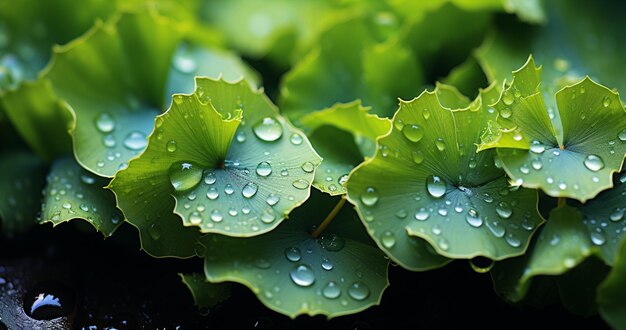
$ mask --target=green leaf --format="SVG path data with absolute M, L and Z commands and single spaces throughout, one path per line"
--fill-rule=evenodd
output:
M 352 208 L 344 206 L 334 219 L 318 238 L 313 238 L 311 232 L 333 208 L 333 204 L 341 200 L 319 193 L 314 193 L 306 204 L 294 211 L 290 220 L 284 222 L 272 232 L 251 238 L 236 238 L 217 235 L 208 235 L 201 240 L 205 247 L 205 275 L 212 282 L 234 281 L 248 286 L 267 307 L 293 318 L 301 314 L 315 315 L 320 314 L 332 317 L 358 312 L 379 303 L 384 289 L 388 286 L 387 275 L 388 261 L 367 235 Z
M 531 250 L 523 257 L 509 260 L 499 263 L 493 268 L 494 280 L 499 292 L 503 292 L 506 298 L 513 301 L 520 301 L 525 295 L 532 278 L 541 275 L 560 275 L 577 266 L 590 256 L 595 256 L 604 263 L 610 266 L 614 264 L 620 243 L 624 235 L 623 228 L 626 221 L 624 214 L 626 207 L 626 201 L 623 197 L 626 187 L 626 175 L 617 174 L 615 178 L 614 188 L 602 192 L 596 198 L 576 207 L 564 206 L 553 210 L 546 225 L 542 228 Z
M 138 13 L 125 13 L 106 23 L 99 23 L 85 35 L 68 45 L 56 48 L 54 59 L 43 76 L 49 80 L 58 97 L 68 103 L 74 116 L 71 132 L 77 159 L 82 166 L 101 176 L 112 177 L 118 170 L 127 166 L 128 161 L 144 150 L 147 143 L 146 136 L 150 133 L 154 117 L 166 108 L 173 92 L 192 92 L 193 75 L 222 75 L 228 79 L 249 75 L 249 70 L 230 54 L 189 44 L 186 40 L 181 26 L 148 10 Z
M 370 234 L 394 261 L 409 269 L 425 269 L 441 264 L 443 260 L 423 251 L 429 243 L 440 255 L 451 258 L 470 258 L 482 256 L 497 260 L 523 254 L 532 233 L 543 221 L 537 210 L 537 192 L 509 185 L 505 173 L 494 165 L 494 153 L 476 153 L 476 146 L 484 124 L 492 116 L 480 97 L 468 107 L 452 110 L 443 106 L 438 98 L 440 94 L 449 103 L 463 103 L 463 99 L 452 102 L 453 89 L 440 87 L 434 92 L 426 91 L 412 101 L 402 101 L 394 119 L 394 130 L 378 140 L 379 149 L 373 159 L 362 164 L 352 172 L 348 181 L 348 197 L 355 205 Z M 420 244 L 418 249 L 412 244 L 418 237 Z M 488 100 L 491 89 L 482 92 Z
M 626 245 L 626 241 L 622 240 L 617 257 L 615 260 L 614 266 L 604 281 L 599 287 L 597 293 L 597 301 L 600 313 L 602 317 L 612 328 L 621 330 L 626 328 L 626 300 L 623 299 L 626 294 L 626 284 L 623 282 L 626 277 Z
M 84 169 L 71 157 L 58 158 L 53 164 L 47 178 L 47 185 L 43 193 L 43 205 L 40 223 L 51 222 L 54 226 L 75 219 L 83 219 L 92 225 L 106 237 L 111 236 L 124 219 L 121 213 L 115 206 L 115 198 L 113 194 L 103 188 L 108 184 L 109 180 L 95 176 Z
M 626 114 L 617 94 L 587 78 L 556 93 L 556 102 L 559 111 L 546 107 L 543 94 L 540 89 L 541 69 L 535 67 L 534 61 L 531 56 L 525 66 L 514 73 L 514 78 L 510 87 L 505 88 L 500 99 L 493 107 L 498 111 L 497 129 L 487 133 L 483 140 L 482 149 L 497 147 L 499 160 L 509 176 L 524 187 L 541 189 L 551 196 L 575 198 L 583 202 L 597 195 L 600 191 L 612 187 L 611 174 L 620 170 L 626 153 Z M 560 116 L 560 121 L 551 121 L 549 116 Z
M 180 275 L 182 281 L 188 288 L 192 294 L 195 305 L 200 308 L 208 308 L 213 307 L 231 297 L 231 286 L 227 283 L 217 283 L 217 284 L 208 282 L 203 274 L 198 273 L 184 274 L 181 273 Z
M 0 198 L 0 218 L 2 221 L 2 230 L 3 234 L 10 236 L 26 230 L 36 224 L 37 211 L 39 210 L 40 194 L 45 182 L 45 172 L 47 168 L 43 161 L 38 157 L 32 153 L 17 151 L 5 152 L 1 155 L 3 160 L 0 164 L 0 190 L 3 194 Z
M 409 97 L 414 93 L 416 86 L 422 86 L 421 69 L 411 50 L 399 42 L 397 38 L 391 38 L 385 42 L 380 42 L 370 19 L 366 14 L 345 20 L 331 27 L 320 36 L 319 45 L 313 49 L 285 75 L 281 88 L 280 108 L 290 118 L 297 119 L 307 113 L 327 108 L 336 103 L 349 102 L 360 98 L 366 106 L 371 106 L 373 113 L 385 116 L 393 114 L 397 97 Z
M 57 99 L 48 80 L 42 79 L 40 80 L 23 82 L 18 89 L 10 90 L 5 93 L 1 100 L 7 115 L 13 124 L 30 147 L 40 156 L 49 161 L 57 157 L 71 152 L 71 140 L 68 131 L 68 124 L 72 118 L 64 103 Z
M 330 108 L 308 114 L 301 118 L 300 123 L 309 130 L 308 136 L 314 148 L 322 157 L 323 161 L 317 170 L 313 183 L 314 187 L 332 195 L 345 194 L 346 190 L 344 185 L 350 171 L 367 157 L 373 156 L 376 146 L 375 142 L 377 137 L 387 133 L 391 127 L 391 121 L 369 113 L 370 108 L 361 106 L 361 102 L 357 100 L 353 102 L 344 104 L 339 103 Z

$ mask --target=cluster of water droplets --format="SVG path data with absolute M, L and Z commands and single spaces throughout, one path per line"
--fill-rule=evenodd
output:
M 134 156 L 144 150 L 148 143 L 146 134 L 143 132 L 138 130 L 134 130 L 127 133 L 121 141 L 118 141 L 118 137 L 116 135 L 116 129 L 118 128 L 118 124 L 115 118 L 111 113 L 104 112 L 95 117 L 95 127 L 101 134 L 102 143 L 107 149 L 106 157 L 97 161 L 95 165 L 99 168 L 103 168 L 107 161 L 112 162 L 120 159 L 123 155 L 119 148 L 118 144 L 120 144 L 129 152 Z M 119 169 L 123 169 L 127 167 L 126 163 L 119 164 Z

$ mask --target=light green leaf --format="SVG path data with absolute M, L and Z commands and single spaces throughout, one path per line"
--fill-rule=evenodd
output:
M 626 295 L 626 284 L 623 279 L 626 278 L 626 245 L 626 241 L 622 240 L 613 268 L 602 284 L 599 287 L 597 293 L 597 301 L 600 313 L 605 321 L 612 327 L 619 330 L 626 329 L 626 301 L 624 298 Z
M 199 273 L 183 274 L 179 274 L 182 281 L 188 288 L 192 294 L 195 305 L 200 308 L 208 308 L 213 307 L 231 297 L 231 287 L 229 283 L 211 283 L 207 281 L 204 275 Z
M 2 157 L 3 161 L 0 162 L 0 190 L 3 194 L 0 197 L 0 218 L 2 221 L 2 233 L 9 236 L 25 231 L 37 223 L 36 218 L 39 207 L 39 197 L 45 182 L 45 172 L 47 168 L 43 161 L 38 157 L 32 153 L 16 151 L 3 152 Z
M 293 318 L 301 314 L 315 315 L 320 314 L 332 317 L 358 312 L 379 303 L 384 290 L 388 286 L 387 275 L 388 261 L 367 235 L 351 207 L 344 206 L 317 239 L 312 237 L 312 232 L 333 208 L 333 204 L 342 200 L 319 193 L 313 194 L 308 202 L 293 212 L 292 217 L 270 233 L 246 239 L 214 235 L 205 236 L 202 241 L 206 248 L 205 257 L 205 275 L 212 282 L 234 281 L 248 286 L 267 307 Z
M 194 75 L 209 76 L 223 74 L 226 79 L 248 75 L 249 70 L 230 54 L 189 44 L 185 39 L 183 27 L 147 9 L 139 13 L 125 13 L 106 23 L 99 23 L 85 35 L 68 45 L 56 48 L 54 58 L 43 76 L 50 80 L 53 89 L 59 98 L 67 102 L 74 116 L 71 132 L 77 159 L 82 166 L 101 176 L 111 177 L 120 169 L 124 168 L 129 160 L 144 150 L 147 143 L 146 136 L 150 133 L 154 117 L 166 108 L 171 94 L 175 92 L 191 92 Z
M 534 61 L 531 56 L 525 66 L 514 73 L 514 78 L 510 86 L 505 88 L 499 101 L 494 106 L 499 115 L 497 121 L 498 128 L 484 135 L 482 149 L 497 147 L 499 160 L 509 176 L 524 187 L 541 189 L 551 196 L 575 198 L 583 202 L 597 195 L 600 191 L 612 187 L 611 174 L 620 170 L 626 153 L 626 114 L 617 94 L 587 78 L 556 93 L 556 102 L 559 111 L 546 107 L 543 94 L 540 89 L 540 69 L 535 67 Z M 551 122 L 550 116 L 560 116 L 560 121 Z
M 443 261 L 410 245 L 411 237 L 419 238 L 423 251 L 427 241 L 440 255 L 451 258 L 470 258 L 482 256 L 497 260 L 523 254 L 533 232 L 543 221 L 537 210 L 537 192 L 508 185 L 505 173 L 494 165 L 494 153 L 476 153 L 476 146 L 484 124 L 492 116 L 480 97 L 468 107 L 452 110 L 443 106 L 438 98 L 440 94 L 451 103 L 452 90 L 440 87 L 434 92 L 426 91 L 414 100 L 401 102 L 400 108 L 394 117 L 394 130 L 378 140 L 379 149 L 373 159 L 365 162 L 352 172 L 348 181 L 348 197 L 355 205 L 370 234 L 394 261 L 409 269 L 425 269 Z M 482 91 L 486 98 L 490 98 L 491 90 Z M 455 103 L 464 103 L 462 98 Z
M 51 222 L 54 226 L 75 219 L 83 219 L 92 225 L 106 237 L 111 236 L 123 220 L 122 214 L 115 206 L 115 197 L 111 192 L 104 189 L 110 180 L 97 177 L 80 167 L 72 157 L 64 157 L 57 160 L 53 163 L 47 179 L 47 185 L 43 193 L 43 203 L 40 223 Z
M 315 149 L 322 157 L 323 161 L 316 172 L 313 186 L 324 192 L 334 195 L 346 193 L 344 185 L 350 171 L 366 158 L 374 155 L 376 144 L 376 138 L 388 132 L 391 127 L 391 121 L 369 113 L 370 108 L 361 106 L 361 102 L 357 100 L 353 102 L 344 104 L 339 103 L 330 108 L 308 114 L 302 117 L 299 123 L 309 130 L 308 136 Z
M 305 114 L 329 107 L 336 103 L 349 102 L 360 98 L 364 104 L 372 107 L 372 113 L 387 116 L 391 115 L 395 109 L 397 97 L 410 97 L 422 83 L 421 69 L 411 50 L 399 42 L 396 37 L 384 42 L 380 42 L 370 19 L 366 14 L 350 18 L 331 27 L 320 36 L 319 45 L 310 52 L 290 71 L 284 77 L 281 88 L 280 108 L 290 118 L 297 119 Z
M 597 197 L 578 207 L 566 206 L 555 209 L 551 214 L 549 220 L 537 236 L 536 241 L 531 250 L 524 257 L 508 260 L 497 264 L 492 271 L 496 287 L 508 299 L 514 301 L 520 300 L 524 297 L 533 277 L 544 275 L 560 275 L 575 267 L 592 255 L 608 265 L 613 265 L 624 233 L 626 202 L 623 197 L 626 187 L 626 176 L 617 174 L 615 180 L 615 187 L 600 193 Z

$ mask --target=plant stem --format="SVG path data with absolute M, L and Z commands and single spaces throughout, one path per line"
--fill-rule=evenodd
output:
M 566 205 L 566 198 L 564 197 L 559 197 L 558 200 L 558 207 L 562 207 L 562 206 Z
M 325 229 L 332 221 L 342 208 L 346 201 L 346 198 L 342 197 L 341 199 L 331 211 L 324 220 L 316 229 L 312 234 L 313 239 L 318 238 Z

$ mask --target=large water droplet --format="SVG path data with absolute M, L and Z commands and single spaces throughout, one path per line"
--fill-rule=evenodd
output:
M 502 100 L 505 105 L 512 105 L 514 102 L 514 95 L 510 92 L 508 90 L 503 93 Z
M 323 260 L 321 265 L 323 269 L 328 271 L 332 270 L 334 266 L 332 262 L 327 258 L 323 259 Z
M 370 207 L 375 205 L 378 201 L 378 193 L 375 187 L 367 187 L 363 192 L 361 195 L 361 201 L 365 206 L 369 206 Z
M 341 237 L 333 233 L 324 233 L 318 240 L 319 244 L 327 251 L 337 252 L 341 250 L 345 245 L 345 240 Z
M 430 116 L 430 112 L 429 109 L 425 108 L 424 108 L 422 112 L 423 118 L 426 120 L 428 120 Z
M 621 131 L 618 135 L 619 140 L 623 142 L 626 142 L 626 129 L 625 129 Z
M 585 167 L 594 172 L 596 172 L 604 168 L 604 164 L 602 160 L 599 156 L 591 154 L 585 158 L 584 163 Z
M 293 133 L 290 137 L 290 142 L 295 145 L 298 145 L 302 144 L 303 140 L 302 136 L 301 135 L 297 133 Z
M 228 195 L 232 195 L 234 193 L 234 189 L 232 185 L 231 184 L 227 184 L 224 188 L 224 192 Z
M 536 170 L 541 170 L 543 165 L 541 160 L 538 158 L 536 158 L 532 160 L 531 163 L 532 168 Z
M 427 220 L 429 218 L 430 214 L 425 208 L 420 208 L 417 212 L 416 210 L 415 216 L 416 220 L 423 221 Z
M 370 289 L 365 283 L 358 281 L 356 282 L 355 282 L 350 286 L 348 290 L 348 294 L 351 298 L 355 300 L 360 301 L 364 300 L 368 298 L 370 294 Z
M 300 249 L 296 247 L 290 247 L 292 248 L 287 248 L 285 251 L 285 255 L 288 260 L 292 262 L 296 262 L 300 260 L 302 255 Z
M 545 150 L 546 148 L 541 142 L 537 141 L 532 141 L 530 147 L 530 151 L 536 154 L 542 154 Z
M 214 209 L 211 213 L 210 217 L 212 221 L 218 223 L 222 221 L 223 219 L 223 215 L 220 210 L 216 209 Z
M 436 148 L 440 151 L 444 151 L 446 147 L 445 143 L 443 139 L 444 138 L 438 137 L 435 142 Z
M 242 190 L 242 195 L 246 198 L 250 198 L 254 196 L 257 192 L 258 190 L 258 186 L 254 183 L 250 183 L 252 182 L 245 184 Z
M 521 173 L 525 174 L 529 174 L 530 173 L 530 169 L 528 165 L 526 164 L 522 164 L 519 169 Z
M 261 221 L 264 223 L 268 224 L 273 222 L 276 218 L 276 216 L 274 212 L 271 208 L 267 208 L 261 215 Z
M 203 172 L 201 168 L 191 163 L 185 162 L 177 162 L 172 165 L 169 170 L 169 176 L 171 184 L 177 192 L 182 192 L 187 191 L 194 188 L 199 184 L 202 179 Z
M 496 207 L 496 211 L 497 215 L 504 219 L 506 219 L 510 218 L 513 212 L 512 208 L 511 207 L 507 202 L 503 201 L 502 201 L 498 203 Z
M 308 188 L 309 188 L 309 183 L 307 180 L 303 179 L 299 179 L 292 182 L 293 187 L 298 188 L 296 189 L 304 190 Z
M 483 222 L 482 218 L 479 216 L 478 212 L 474 209 L 469 209 L 469 210 L 466 216 L 466 221 L 473 227 L 478 227 L 482 226 Z
M 217 189 L 218 188 L 212 187 L 211 186 L 208 190 L 206 195 L 208 199 L 213 200 L 217 199 L 219 197 L 219 193 Z
M 381 239 L 381 241 L 384 247 L 388 249 L 392 248 L 395 244 L 396 242 L 395 235 L 390 231 L 386 231 L 382 234 Z
M 303 287 L 307 287 L 312 285 L 315 281 L 315 275 L 313 271 L 309 266 L 303 264 L 297 266 L 290 271 L 290 276 L 293 282 L 297 285 Z
M 190 223 L 196 225 L 200 224 L 202 222 L 202 218 L 200 214 L 196 211 L 195 211 L 190 214 L 189 219 Z
M 101 113 L 96 119 L 96 126 L 99 131 L 103 133 L 108 133 L 112 132 L 115 128 L 115 121 L 113 117 L 109 114 L 107 113 Z
M 521 241 L 515 236 L 511 233 L 510 233 L 506 235 L 505 240 L 510 246 L 516 248 L 521 246 Z
M 310 162 L 306 162 L 302 164 L 301 168 L 304 172 L 311 173 L 315 168 L 314 164 Z
M 605 244 L 606 242 L 606 237 L 602 229 L 598 228 L 595 230 L 591 231 L 590 236 L 590 238 L 593 244 L 600 246 Z
M 30 317 L 37 320 L 51 320 L 70 315 L 74 309 L 75 301 L 75 294 L 72 289 L 62 283 L 50 281 L 40 283 L 28 291 L 24 297 L 23 305 L 25 313 Z
M 261 140 L 270 142 L 278 140 L 282 136 L 283 130 L 281 123 L 273 117 L 265 117 L 252 126 L 253 131 L 256 136 Z
M 106 146 L 104 147 L 112 148 L 116 146 L 117 144 L 117 143 L 114 136 L 111 134 L 109 134 L 103 137 L 103 144 Z
M 415 164 L 420 164 L 423 162 L 424 158 L 423 154 L 421 151 L 417 150 L 412 152 L 412 158 Z
M 439 198 L 446 194 L 447 189 L 445 181 L 443 181 L 440 177 L 431 175 L 427 177 L 426 182 L 426 187 L 428 192 L 431 196 L 435 198 Z
M 145 134 L 142 134 L 144 133 L 138 131 L 134 131 L 134 132 L 129 133 L 123 142 L 125 147 L 131 150 L 141 150 L 145 148 L 147 144 L 147 140 Z
M 486 223 L 488 228 L 494 236 L 500 238 L 504 236 L 506 231 L 506 230 L 502 224 L 498 221 L 487 221 Z
M 333 281 L 331 281 L 322 289 L 322 293 L 325 298 L 331 299 L 335 299 L 339 297 L 341 293 L 341 290 L 337 283 Z
M 609 215 L 609 219 L 614 222 L 618 222 L 622 220 L 624 217 L 625 210 L 623 209 L 617 208 Z
M 273 193 L 271 193 L 266 199 L 266 203 L 271 206 L 273 206 L 277 204 L 280 200 L 280 196 Z
M 424 132 L 422 128 L 418 125 L 405 125 L 402 129 L 403 134 L 409 141 L 416 142 L 420 141 L 423 137 L 424 136 Z
M 265 177 L 269 176 L 272 172 L 272 167 L 269 162 L 265 161 L 261 162 L 257 165 L 256 170 L 257 175 L 264 177 Z
M 166 146 L 166 150 L 169 152 L 175 152 L 177 149 L 177 144 L 175 140 L 171 140 L 167 142 Z

